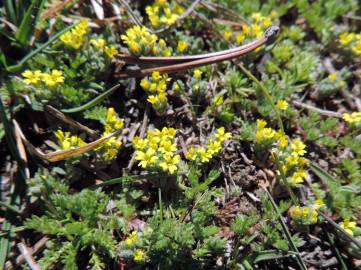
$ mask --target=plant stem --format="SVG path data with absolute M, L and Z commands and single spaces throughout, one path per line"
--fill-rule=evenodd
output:
M 284 134 L 284 129 L 280 113 L 276 106 L 275 106 L 269 93 L 262 83 L 250 72 L 241 64 L 238 64 L 238 66 L 249 78 L 255 82 L 273 109 L 277 117 L 279 127 Z

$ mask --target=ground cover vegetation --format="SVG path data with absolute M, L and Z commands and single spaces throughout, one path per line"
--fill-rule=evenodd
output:
M 152 1 L 58 0 L 3 0 L 0 6 L 0 269 L 260 269 L 359 269 L 361 265 L 361 7 L 357 0 L 282 1 L 236 0 L 158 0 Z

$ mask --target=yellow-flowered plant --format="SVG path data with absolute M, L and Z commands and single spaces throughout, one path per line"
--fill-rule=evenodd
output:
M 179 15 L 183 13 L 184 12 L 184 8 L 179 5 L 174 1 L 169 2 L 165 0 L 156 0 L 153 5 L 147 6 L 146 8 L 146 12 L 148 16 L 150 22 L 153 28 L 158 28 L 171 25 L 174 24 L 179 17 Z
M 186 52 L 187 48 L 188 48 L 188 44 L 187 41 L 183 40 L 179 40 L 177 44 L 177 48 L 176 49 L 177 53 L 182 53 Z
M 116 48 L 113 46 L 108 46 L 106 43 L 105 39 L 101 38 L 97 39 L 92 39 L 90 40 L 90 44 L 92 44 L 95 48 L 104 53 L 107 57 L 111 59 L 115 57 L 116 56 L 118 52 Z
M 327 78 L 328 78 L 329 81 L 333 84 L 337 83 L 337 87 L 342 87 L 344 86 L 346 82 L 344 80 L 340 79 L 338 75 L 336 74 L 338 73 L 330 73 Z
M 137 244 L 139 241 L 138 235 L 136 231 L 133 231 L 124 241 L 124 245 L 127 247 L 131 247 Z
M 217 130 L 209 139 L 205 147 L 191 147 L 187 153 L 186 152 L 186 157 L 187 159 L 195 162 L 204 163 L 208 163 L 212 158 L 220 153 L 222 149 L 222 146 L 223 142 L 231 138 L 232 137 L 231 133 L 227 132 L 225 132 L 225 128 L 221 127 L 217 129 Z
M 23 78 L 24 76 L 23 82 L 26 84 L 36 86 L 45 86 L 51 88 L 53 88 L 61 84 L 63 84 L 65 79 L 62 71 L 54 69 L 48 73 L 37 70 L 33 71 L 29 70 L 24 71 L 22 74 Z
M 257 147 L 261 150 L 267 150 L 271 149 L 272 158 L 274 159 L 278 169 L 277 173 L 281 178 L 285 178 L 292 187 L 303 182 L 307 175 L 305 167 L 309 162 L 306 158 L 302 157 L 306 154 L 306 145 L 299 139 L 294 139 L 289 143 L 286 135 L 281 130 L 277 131 L 271 128 L 267 127 L 267 121 L 258 119 L 257 122 L 257 129 L 255 137 Z
M 173 128 L 169 128 L 165 127 L 161 130 L 157 129 L 153 130 L 148 130 L 146 139 L 142 139 L 139 137 L 135 137 L 133 140 L 133 145 L 136 151 L 135 154 L 135 159 L 139 161 L 138 165 L 144 169 L 159 171 L 162 171 L 169 174 L 173 174 L 177 172 L 180 160 L 180 156 L 181 155 L 177 154 L 178 149 L 176 145 L 175 140 L 176 130 Z
M 103 143 L 100 147 L 96 148 L 97 151 L 101 151 L 103 153 L 101 154 L 103 159 L 109 161 L 115 158 L 116 157 L 119 150 L 122 145 L 122 142 L 117 139 L 116 137 L 112 136 Z M 118 114 L 115 112 L 114 108 L 110 107 L 112 108 L 108 108 L 104 126 L 104 131 L 102 135 L 103 137 L 106 136 L 111 133 L 121 129 L 124 127 L 124 122 L 123 120 L 119 118 Z
M 357 223 L 354 221 L 350 221 L 349 219 L 345 219 L 344 221 L 339 224 L 339 226 L 345 230 L 346 232 L 352 236 L 354 235 L 354 232 L 357 226 Z
M 68 31 L 60 36 L 60 40 L 69 48 L 78 49 L 84 44 L 86 40 L 86 36 L 89 31 L 89 27 L 88 20 L 81 20 L 74 28 Z
M 361 112 L 353 112 L 351 113 L 344 113 L 343 116 L 344 121 L 345 121 L 351 126 L 357 126 L 361 124 Z
M 316 199 L 311 205 L 302 207 L 298 206 L 292 206 L 289 210 L 289 215 L 293 220 L 295 222 L 298 224 L 309 225 L 317 223 L 318 219 L 318 215 L 317 210 L 319 210 L 325 207 L 325 205 L 322 199 Z
M 57 130 L 54 134 L 57 139 L 59 148 L 62 150 L 66 150 L 75 148 L 83 146 L 86 144 L 80 137 L 73 135 L 70 134 L 70 132 L 64 132 L 61 130 Z
M 146 257 L 146 256 L 143 250 L 137 249 L 139 250 L 135 250 L 133 260 L 134 258 L 134 261 L 138 263 L 143 262 L 145 261 Z
M 275 12 L 272 12 L 270 16 L 264 16 L 260 13 L 252 13 L 250 17 L 250 24 L 246 24 L 242 25 L 242 31 L 234 32 L 229 29 L 224 30 L 222 34 L 224 38 L 227 42 L 234 42 L 238 44 L 242 44 L 246 41 L 248 41 L 255 38 L 259 38 L 263 36 L 266 29 L 272 25 L 277 15 Z
M 277 104 L 276 105 L 277 108 L 281 110 L 287 110 L 287 109 L 289 106 L 288 102 L 284 100 L 278 100 Z
M 140 85 L 142 89 L 146 91 L 148 95 L 147 101 L 152 104 L 153 108 L 158 112 L 163 112 L 166 107 L 168 99 L 167 98 L 167 89 L 168 83 L 170 79 L 166 73 L 162 75 L 158 72 L 154 72 L 153 71 L 152 76 L 142 79 Z
M 137 25 L 131 28 L 126 31 L 125 35 L 121 35 L 121 38 L 128 47 L 129 51 L 132 55 L 138 56 L 143 55 L 157 55 L 170 56 L 172 51 L 171 50 L 163 39 L 158 40 L 158 37 L 154 34 L 150 33 L 146 27 Z
M 347 50 L 350 51 L 357 56 L 360 56 L 361 54 L 361 33 L 355 34 L 357 33 L 350 33 L 344 32 L 346 33 L 342 33 L 339 37 L 339 42 L 342 48 Z

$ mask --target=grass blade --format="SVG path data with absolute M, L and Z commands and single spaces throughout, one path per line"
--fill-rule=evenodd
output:
M 12 0 L 5 0 L 4 5 L 7 17 L 13 24 L 17 25 L 17 19 L 14 6 Z
M 17 40 L 21 45 L 25 46 L 29 46 L 30 39 L 33 34 L 34 29 L 40 14 L 45 2 L 44 0 L 33 0 L 29 7 L 24 15 L 18 30 L 15 36 Z
M 273 198 L 266 188 L 263 188 L 265 191 L 270 200 L 271 203 L 276 213 L 281 224 L 283 230 L 291 248 L 295 253 L 295 257 L 300 269 L 305 270 L 307 270 L 307 268 L 302 259 L 297 248 L 292 239 L 292 237 L 287 227 L 287 226 L 283 220 L 282 216 Z
M 98 104 L 113 93 L 114 91 L 120 87 L 120 84 L 117 84 L 103 93 L 99 95 L 95 98 L 87 103 L 78 107 L 69 109 L 63 109 L 62 112 L 67 113 L 75 113 L 83 111 L 88 109 Z
M 18 64 L 7 67 L 6 70 L 7 71 L 12 73 L 20 71 L 24 64 L 37 54 L 44 50 L 46 48 L 52 43 L 60 38 L 61 35 L 73 28 L 76 24 L 74 24 L 65 28 L 52 37 L 45 43 L 40 46 L 36 49 L 32 51 L 21 60 Z

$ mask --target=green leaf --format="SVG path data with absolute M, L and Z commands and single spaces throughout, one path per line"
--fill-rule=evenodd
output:
M 113 93 L 118 87 L 119 89 L 120 84 L 118 84 L 114 86 L 87 103 L 81 106 L 75 108 L 69 109 L 63 109 L 62 112 L 67 113 L 75 113 L 83 111 L 88 109 L 98 104 Z
M 33 34 L 34 29 L 40 14 L 45 2 L 45 0 L 33 0 L 22 19 L 20 26 L 15 36 L 17 40 L 21 45 L 25 46 L 29 46 L 30 39 Z

